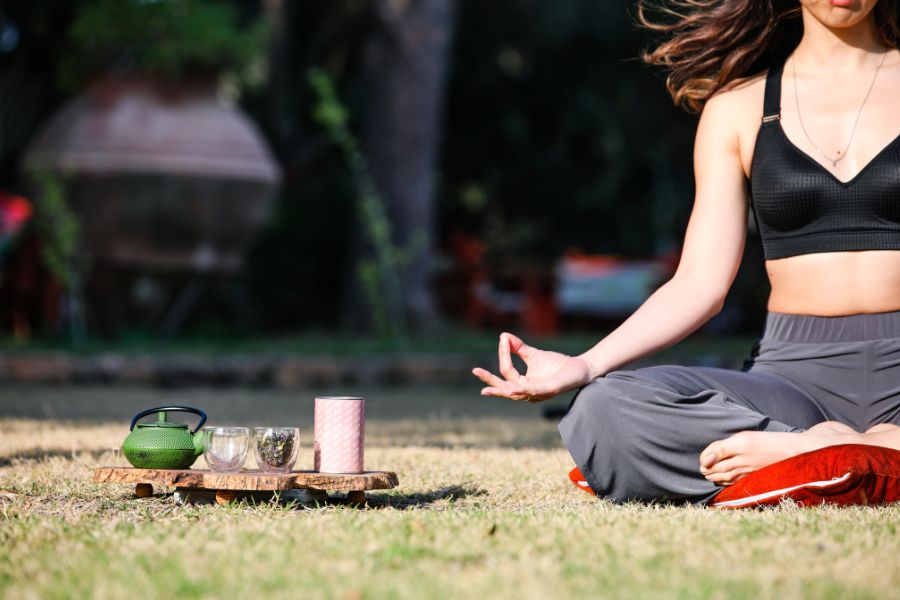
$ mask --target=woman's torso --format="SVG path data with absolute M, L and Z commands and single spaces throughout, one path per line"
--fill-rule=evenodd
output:
M 768 310 L 776 312 L 828 316 L 884 312 L 900 310 L 900 250 L 866 249 L 859 251 L 815 251 L 767 260 L 766 267 L 771 287 Z M 780 120 L 767 127 L 779 127 L 761 141 L 771 145 L 781 135 L 780 150 L 789 149 L 806 161 L 806 173 L 843 182 L 846 188 L 868 184 L 866 178 L 880 176 L 871 166 L 900 170 L 900 115 L 895 98 L 900 98 L 900 53 L 893 51 L 886 59 L 862 112 L 846 156 L 834 166 L 818 152 L 804 133 L 798 118 L 793 73 L 790 63 L 785 67 L 780 94 Z M 846 147 L 858 109 L 872 80 L 873 70 L 809 77 L 798 69 L 797 82 L 803 125 L 817 146 L 835 155 L 835 150 Z M 766 148 L 757 148 L 766 79 L 763 75 L 746 81 L 734 90 L 742 97 L 736 104 L 741 115 L 736 121 L 743 170 L 750 179 L 755 152 L 764 152 Z

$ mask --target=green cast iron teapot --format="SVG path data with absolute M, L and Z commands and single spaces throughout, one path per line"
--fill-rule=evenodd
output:
M 198 433 L 208 417 L 202 410 L 181 406 L 169 406 L 145 410 L 134 417 L 131 423 L 131 432 L 125 440 L 122 447 L 123 452 L 128 461 L 136 468 L 155 469 L 187 469 L 193 464 L 198 456 L 203 453 L 204 446 L 202 433 Z M 189 412 L 200 416 L 199 422 L 192 432 L 186 424 L 166 421 L 168 412 Z M 138 424 L 139 419 L 154 413 L 158 413 L 158 421 Z

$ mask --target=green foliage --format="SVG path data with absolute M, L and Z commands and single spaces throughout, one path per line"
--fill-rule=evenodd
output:
M 693 189 L 691 151 L 696 119 L 673 107 L 660 72 L 642 65 L 637 57 L 653 35 L 636 27 L 631 16 L 636 0 L 593 1 L 589 0 L 460 0 L 443 116 L 439 171 L 436 175 L 440 245 L 446 247 L 452 235 L 462 233 L 485 242 L 490 268 L 551 263 L 568 249 L 639 256 L 667 251 L 681 240 L 690 210 Z M 347 251 L 328 243 L 345 232 L 352 192 L 344 174 L 346 159 L 325 141 L 310 112 L 315 102 L 304 77 L 284 77 L 284 127 L 273 120 L 269 96 L 250 109 L 260 122 L 268 122 L 282 155 L 293 161 L 280 224 L 259 242 L 268 254 L 254 264 L 255 290 L 264 287 L 266 279 L 315 282 L 288 296 L 286 285 L 269 286 L 279 309 L 275 325 L 283 329 L 285 320 L 320 323 L 340 285 L 316 273 L 328 271 L 318 257 Z M 318 117 L 344 123 L 359 136 L 355 115 L 364 115 L 368 96 L 361 70 L 366 38 L 378 21 L 356 1 L 306 0 L 290 4 L 284 25 L 291 41 L 283 55 L 285 73 L 302 73 L 313 64 L 327 67 L 347 109 Z M 765 274 L 761 267 L 746 272 L 747 290 L 766 290 Z M 324 306 L 299 315 L 295 307 L 312 303 Z
M 191 73 L 219 73 L 228 69 L 240 70 L 250 67 L 253 61 L 262 55 L 267 33 L 264 21 L 260 19 L 245 26 L 240 23 L 239 15 L 232 4 L 216 0 L 90 0 L 80 8 L 69 30 L 71 49 L 61 67 L 61 76 L 64 84 L 71 86 L 93 72 L 113 68 L 131 69 L 168 78 L 175 78 Z
M 372 321 L 381 337 L 401 337 L 407 335 L 407 331 L 402 294 L 403 275 L 422 240 L 415 239 L 407 248 L 398 247 L 393 240 L 393 228 L 382 198 L 370 173 L 366 159 L 359 147 L 359 143 L 350 130 L 348 113 L 338 97 L 331 78 L 323 71 L 312 68 L 308 75 L 309 82 L 315 93 L 317 100 L 313 113 L 314 118 L 327 132 L 332 142 L 339 148 L 351 171 L 357 194 L 357 215 L 367 242 L 371 249 L 371 258 L 362 258 L 357 266 L 359 280 L 366 294 Z
M 673 108 L 661 77 L 638 61 L 639 50 L 649 41 L 628 17 L 635 1 L 536 0 L 461 1 L 448 90 L 445 141 L 442 151 L 441 221 L 444 233 L 461 230 L 485 240 L 494 263 L 505 264 L 512 260 L 553 261 L 572 246 L 586 251 L 641 255 L 655 253 L 680 240 L 691 204 L 691 143 L 695 119 Z
M 80 238 L 81 228 L 77 217 L 67 205 L 63 183 L 53 175 L 42 173 L 37 176 L 39 191 L 35 198 L 37 222 L 43 244 L 42 257 L 47 268 L 60 283 L 66 291 L 71 291 L 76 287 L 81 269 Z
M 281 334 L 286 328 L 305 323 L 319 329 L 337 326 L 341 315 L 341 302 L 336 301 L 353 278 L 347 275 L 352 248 L 346 233 L 354 218 L 355 192 L 344 167 L 339 160 L 331 159 L 332 154 L 340 156 L 334 147 L 327 149 L 326 160 L 316 161 L 322 165 L 313 176 L 290 177 L 284 184 L 275 214 L 247 257 L 244 285 L 260 309 L 256 316 L 264 329 Z
M 690 211 L 692 190 L 691 149 L 695 118 L 674 108 L 660 73 L 641 65 L 638 55 L 651 36 L 636 27 L 630 15 L 635 1 L 541 0 L 460 0 L 447 87 L 437 183 L 439 235 L 443 242 L 459 231 L 487 242 L 491 263 L 501 265 L 525 261 L 552 262 L 572 246 L 587 252 L 606 252 L 638 256 L 666 250 L 680 241 Z M 379 26 L 368 11 L 356 11 L 350 3 L 311 0 L 293 5 L 290 27 L 294 48 L 288 59 L 295 73 L 313 64 L 327 65 L 352 116 L 365 113 L 367 97 L 361 69 L 367 31 Z M 309 99 L 299 90 L 291 96 L 295 114 L 309 113 Z M 309 143 L 308 124 L 303 124 L 293 151 L 300 154 Z M 308 176 L 319 174 L 334 156 L 318 161 Z M 339 120 L 347 116 L 339 112 L 319 117 Z
M 64 304 L 60 307 L 62 320 L 74 346 L 82 346 L 85 336 L 85 325 L 83 289 L 84 274 L 88 267 L 81 249 L 81 227 L 77 216 L 68 206 L 63 182 L 49 173 L 38 173 L 35 178 L 37 186 L 37 193 L 35 198 L 37 223 L 43 245 L 42 254 L 43 261 L 47 268 L 64 290 Z

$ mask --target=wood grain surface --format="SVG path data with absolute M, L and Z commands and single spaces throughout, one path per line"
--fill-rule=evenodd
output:
M 359 474 L 328 474 L 309 471 L 297 471 L 286 473 L 264 473 L 254 470 L 250 470 L 233 473 L 216 472 L 197 469 L 175 470 L 140 469 L 129 467 L 99 467 L 94 470 L 93 481 L 99 483 L 140 483 L 171 486 L 182 488 L 201 488 L 211 490 L 233 490 L 270 491 L 294 489 L 314 489 L 343 492 L 388 489 L 396 487 L 399 483 L 396 473 L 384 471 L 372 471 Z

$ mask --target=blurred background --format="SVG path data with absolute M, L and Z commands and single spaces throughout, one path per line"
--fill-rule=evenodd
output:
M 661 75 L 637 59 L 653 38 L 635 25 L 633 0 L 491 0 L 72 0 L 1 1 L 0 10 L 0 375 L 7 382 L 251 383 L 287 386 L 365 384 L 368 370 L 377 382 L 466 381 L 472 360 L 490 360 L 498 330 L 511 329 L 548 348 L 581 352 L 628 315 L 674 271 L 692 201 L 692 144 L 696 118 L 673 107 Z M 761 326 L 767 290 L 758 240 L 752 230 L 743 267 L 724 311 L 706 326 L 686 357 L 710 364 L 735 364 Z M 397 362 L 431 353 L 433 361 Z

